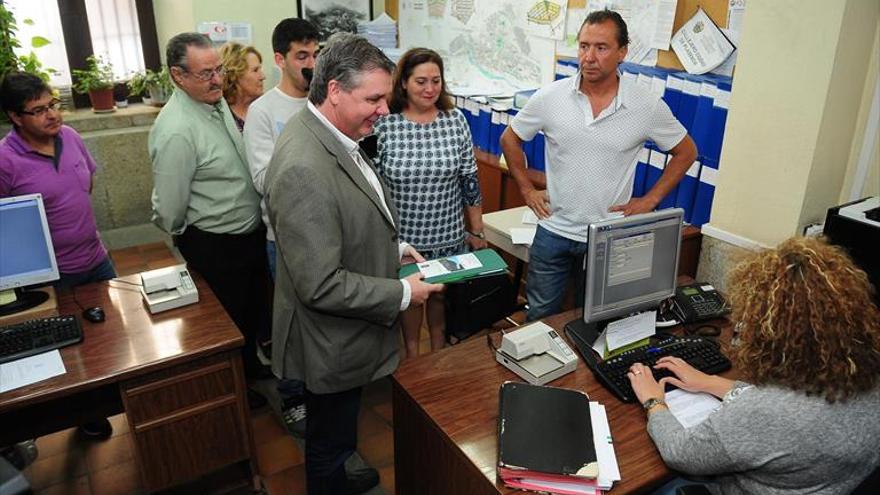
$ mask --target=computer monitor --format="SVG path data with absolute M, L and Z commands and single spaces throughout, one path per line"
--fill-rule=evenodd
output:
M 615 318 L 658 307 L 660 302 L 674 295 L 676 286 L 682 226 L 683 210 L 678 207 L 649 213 L 605 220 L 589 225 L 583 315 L 578 324 L 579 332 L 593 342 L 598 335 L 603 323 Z
M 60 278 L 42 198 L 39 193 L 15 197 L 0 198 L 0 278 L 0 301 L 10 301 L 0 305 L 0 316 L 21 311 L 40 304 L 48 299 L 48 294 L 43 291 L 24 291 L 25 287 L 54 281 Z

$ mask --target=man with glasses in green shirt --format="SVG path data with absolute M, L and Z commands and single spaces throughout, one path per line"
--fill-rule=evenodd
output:
M 181 33 L 170 39 L 166 49 L 166 60 L 173 80 L 177 87 L 157 118 L 149 135 L 149 151 L 153 168 L 152 219 L 161 229 L 173 236 L 176 245 L 190 267 L 204 278 L 245 337 L 244 359 L 246 376 L 250 379 L 258 378 L 265 369 L 256 358 L 255 345 L 258 336 L 270 334 L 269 284 L 265 245 L 265 228 L 261 219 L 260 198 L 251 180 L 242 139 L 222 94 L 224 71 L 218 54 L 207 37 L 197 33 Z M 263 406 L 266 400 L 251 390 L 249 397 L 252 408 Z

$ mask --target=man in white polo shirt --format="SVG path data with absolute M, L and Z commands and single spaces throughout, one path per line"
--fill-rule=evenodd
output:
M 628 37 L 626 24 L 616 12 L 605 10 L 589 13 L 578 35 L 579 72 L 577 76 L 556 81 L 536 92 L 501 137 L 502 150 L 511 173 L 528 205 L 541 220 L 531 248 L 527 282 L 528 320 L 536 320 L 560 311 L 566 284 L 571 273 L 580 274 L 589 224 L 619 212 L 628 215 L 652 211 L 682 178 L 697 156 L 697 150 L 686 130 L 674 117 L 665 102 L 634 84 L 623 83 L 616 69 L 627 53 Z M 637 153 L 648 139 L 672 156 L 661 177 L 648 193 L 641 197 L 631 197 Z M 545 134 L 547 155 L 546 176 L 548 190 L 537 190 L 527 176 L 522 142 L 531 140 L 540 130 Z M 577 302 L 583 304 L 583 276 L 576 278 Z

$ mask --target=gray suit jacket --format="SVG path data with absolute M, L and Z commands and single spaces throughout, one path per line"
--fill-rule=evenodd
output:
M 278 377 L 302 379 L 312 393 L 331 393 L 351 389 L 392 373 L 398 365 L 399 336 L 396 329 L 403 288 L 397 276 L 400 265 L 398 248 L 397 213 L 384 185 L 383 192 L 394 222 L 387 217 L 378 197 L 339 140 L 309 109 L 305 108 L 289 121 L 278 140 L 266 174 L 266 199 L 270 221 L 275 231 L 277 247 L 277 270 L 274 303 L 272 369 Z

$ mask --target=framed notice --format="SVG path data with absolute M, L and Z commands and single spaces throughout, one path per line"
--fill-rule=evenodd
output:
M 372 0 L 298 0 L 299 16 L 315 24 L 320 34 L 320 41 L 324 42 L 333 34 L 339 32 L 357 33 L 357 24 L 372 20 Z

